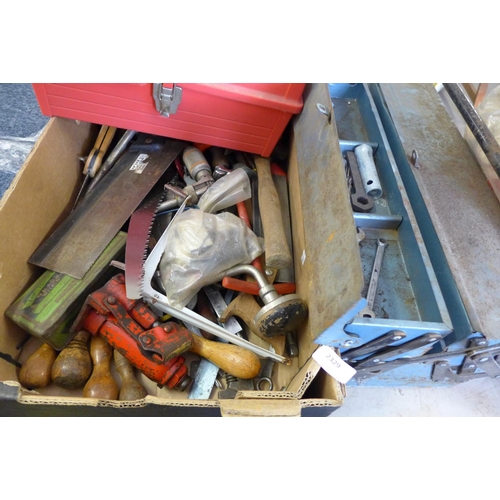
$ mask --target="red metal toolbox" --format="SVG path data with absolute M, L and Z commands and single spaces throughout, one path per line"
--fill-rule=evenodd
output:
M 300 113 L 303 104 L 302 95 L 305 84 L 297 83 L 254 83 L 250 84 L 212 83 L 197 84 L 189 83 L 170 84 L 134 83 L 89 83 L 73 84 L 35 83 L 33 87 L 42 113 L 47 116 L 56 116 L 147 133 L 269 156 L 293 114 Z

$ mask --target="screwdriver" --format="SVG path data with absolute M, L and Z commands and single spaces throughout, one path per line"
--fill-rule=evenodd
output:
M 101 167 L 104 157 L 112 141 L 117 129 L 116 128 L 103 125 L 99 133 L 92 150 L 86 159 L 83 171 L 85 177 L 74 204 L 73 209 L 77 206 L 90 179 L 95 177 Z

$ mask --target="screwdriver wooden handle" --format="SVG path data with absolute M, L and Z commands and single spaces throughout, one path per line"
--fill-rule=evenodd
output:
M 122 380 L 122 385 L 119 394 L 119 400 L 123 400 L 132 401 L 145 398 L 148 394 L 145 388 L 136 380 L 133 366 L 128 359 L 116 350 L 114 350 L 114 359 L 116 368 Z
M 83 388 L 83 397 L 114 400 L 118 398 L 119 391 L 118 386 L 111 373 L 110 369 L 113 351 L 112 347 L 100 336 L 92 336 L 90 347 L 90 353 L 94 366 L 91 376 Z
M 51 368 L 57 356 L 57 351 L 47 344 L 44 344 L 34 352 L 25 362 L 21 368 L 19 374 L 19 382 L 28 389 L 33 389 L 45 387 L 51 382 Z
M 197 335 L 193 334 L 194 342 L 190 350 L 195 353 L 207 359 L 213 363 L 228 374 L 241 379 L 250 379 L 256 377 L 260 371 L 260 359 L 251 351 L 235 345 L 211 341 Z
M 75 389 L 83 387 L 89 378 L 92 372 L 92 361 L 88 347 L 88 341 L 90 337 L 90 333 L 82 329 L 58 355 L 52 367 L 51 374 L 52 379 L 55 385 L 68 389 Z
M 100 131 L 93 148 L 86 161 L 83 172 L 85 176 L 88 174 L 92 179 L 97 173 L 102 165 L 104 156 L 107 151 L 116 132 L 116 128 L 103 125 Z
M 292 259 L 291 252 L 288 245 L 284 226 L 282 218 L 282 213 L 278 194 L 272 178 L 271 171 L 270 158 L 255 157 L 255 163 L 258 179 L 258 194 L 259 206 L 262 223 L 263 233 L 265 244 L 265 261 L 267 266 L 274 269 L 284 269 L 288 267 L 292 264 Z

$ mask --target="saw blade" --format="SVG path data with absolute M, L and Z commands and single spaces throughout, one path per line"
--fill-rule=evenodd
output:
M 142 298 L 140 284 L 143 279 L 144 271 L 143 265 L 147 257 L 149 243 L 158 208 L 165 196 L 165 191 L 162 189 L 151 193 L 145 201 L 131 216 L 129 223 L 125 253 L 125 275 L 126 295 L 128 299 L 135 300 Z
M 235 335 L 229 333 L 217 324 L 213 323 L 197 313 L 186 308 L 179 309 L 171 305 L 166 295 L 153 288 L 152 283 L 155 274 L 162 257 L 168 235 L 168 228 L 163 233 L 149 254 L 143 266 L 143 274 L 140 284 L 141 296 L 145 302 L 152 304 L 163 312 L 181 321 L 195 326 L 229 342 L 240 346 L 245 347 L 259 356 L 267 358 L 270 357 L 281 363 L 288 365 L 291 364 L 291 360 L 282 356 L 278 355 Z M 170 224 L 174 223 L 175 219 L 184 209 L 189 198 L 186 198 L 180 207 Z
M 139 151 L 131 147 L 99 183 L 49 236 L 31 256 L 27 262 L 40 267 L 81 279 L 94 263 L 107 245 L 123 226 L 151 190 L 165 173 L 185 146 L 186 142 L 154 137 L 152 145 L 146 142 L 153 137 L 142 133 L 137 139 L 140 147 L 144 143 L 149 149 Z

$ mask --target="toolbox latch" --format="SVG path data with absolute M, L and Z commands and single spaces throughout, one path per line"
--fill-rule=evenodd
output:
M 168 117 L 176 112 L 182 97 L 182 89 L 175 84 L 173 84 L 172 88 L 164 87 L 162 83 L 153 83 L 153 97 L 155 101 L 156 109 L 162 116 Z

